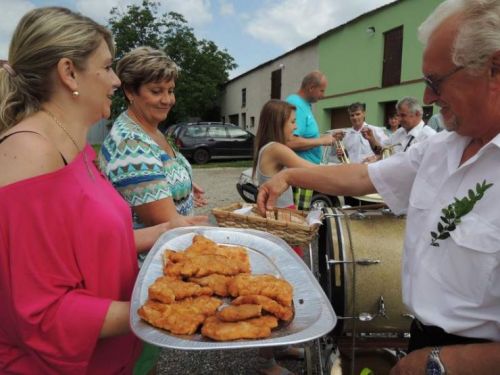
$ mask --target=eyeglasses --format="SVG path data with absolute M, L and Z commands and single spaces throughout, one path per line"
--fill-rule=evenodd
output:
M 431 89 L 435 95 L 439 96 L 440 94 L 440 87 L 445 80 L 452 76 L 452 75 L 465 68 L 464 66 L 458 66 L 450 72 L 439 78 L 433 80 L 427 76 L 424 76 L 423 79 L 427 87 Z

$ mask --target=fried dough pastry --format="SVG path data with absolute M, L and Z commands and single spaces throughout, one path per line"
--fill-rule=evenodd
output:
M 174 304 L 165 304 L 149 300 L 138 310 L 138 315 L 145 321 L 154 326 L 171 332 L 175 334 L 183 334 L 187 335 L 195 333 L 199 326 L 205 319 L 205 315 L 185 307 L 181 308 Z
M 213 292 L 215 294 L 222 297 L 228 297 L 229 293 L 227 285 L 228 281 L 232 278 L 232 276 L 228 276 L 216 274 L 212 274 L 204 277 L 198 278 L 190 278 L 189 281 L 205 287 L 209 287 Z
M 175 334 L 188 335 L 196 332 L 200 324 L 203 323 L 206 317 L 214 314 L 222 302 L 218 298 L 204 296 L 193 298 L 188 298 L 181 301 L 170 304 L 159 303 L 155 301 L 149 300 L 138 310 L 138 315 L 144 320 L 153 326 L 167 330 Z
M 193 238 L 193 243 L 183 253 L 189 256 L 206 255 L 219 255 L 227 257 L 233 260 L 233 263 L 238 265 L 240 273 L 250 273 L 250 263 L 247 251 L 243 247 L 219 245 L 213 241 L 201 235 L 195 235 Z
M 215 314 L 218 308 L 222 303 L 222 301 L 216 297 L 204 296 L 198 296 L 200 297 L 188 298 L 174 303 L 182 307 L 188 307 L 207 316 L 210 316 Z
M 233 306 L 234 305 L 257 304 L 262 306 L 262 309 L 272 314 L 278 318 L 285 321 L 290 321 L 293 317 L 293 308 L 291 307 L 283 306 L 274 300 L 268 297 L 261 295 L 245 295 L 236 298 L 232 302 Z
M 228 283 L 229 294 L 233 297 L 251 295 L 262 295 L 273 299 L 285 306 L 290 307 L 292 302 L 293 288 L 286 280 L 280 279 L 270 275 L 256 275 L 240 274 L 232 278 Z
M 271 334 L 271 329 L 277 327 L 278 321 L 276 317 L 268 315 L 243 321 L 235 322 L 224 322 L 213 316 L 206 319 L 201 331 L 203 335 L 217 341 L 226 341 L 242 339 L 256 339 L 269 337 Z
M 148 289 L 150 299 L 156 300 L 167 304 L 182 299 L 189 297 L 205 295 L 212 295 L 213 293 L 211 288 L 201 286 L 198 284 L 190 282 L 186 282 L 180 279 L 168 276 L 164 276 L 156 279 L 156 280 Z
M 255 304 L 242 304 L 235 306 L 228 306 L 221 310 L 216 313 L 216 316 L 219 320 L 227 322 L 235 322 L 245 320 L 252 318 L 260 317 L 262 314 L 262 306 Z
M 166 256 L 168 260 L 164 268 L 164 273 L 169 276 L 198 277 L 202 277 L 213 274 L 234 275 L 240 273 L 239 267 L 230 258 L 223 256 L 214 254 L 210 255 L 205 255 L 189 256 L 183 253 L 168 252 Z

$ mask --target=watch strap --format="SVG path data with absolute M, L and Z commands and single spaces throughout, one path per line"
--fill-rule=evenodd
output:
M 446 370 L 443 363 L 442 362 L 440 356 L 441 347 L 437 346 L 433 347 L 429 355 L 428 359 L 427 370 L 427 374 L 432 375 L 438 374 L 441 375 L 446 375 Z M 429 365 L 432 363 L 432 366 Z

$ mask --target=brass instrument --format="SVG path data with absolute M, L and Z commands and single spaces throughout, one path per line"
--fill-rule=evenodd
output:
M 335 143 L 336 149 L 340 149 L 342 152 L 342 156 L 338 159 L 344 164 L 349 164 L 350 162 L 350 161 L 345 150 L 344 144 L 343 144 L 342 140 L 339 140 L 335 138 Z
M 381 158 L 384 159 L 388 158 L 393 155 L 396 151 L 396 147 L 401 145 L 400 143 L 396 143 L 398 144 L 389 145 L 382 148 L 381 153 Z

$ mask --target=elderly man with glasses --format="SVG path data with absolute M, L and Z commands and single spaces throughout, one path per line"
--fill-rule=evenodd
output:
M 286 169 L 261 187 L 258 199 L 259 208 L 272 207 L 276 199 L 288 185 L 302 186 L 334 195 L 364 195 L 377 191 L 395 214 L 407 210 L 407 220 L 402 271 L 403 301 L 415 318 L 412 324 L 409 352 L 392 370 L 390 374 L 500 374 L 500 213 L 497 208 L 500 190 L 500 0 L 444 0 L 420 27 L 419 36 L 425 46 L 422 68 L 427 86 L 424 93 L 424 103 L 438 105 L 448 132 L 439 133 L 401 153 L 376 163 L 316 167 L 309 169 Z

